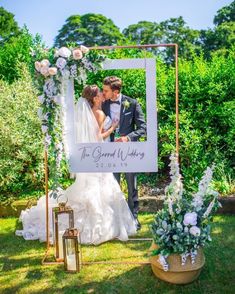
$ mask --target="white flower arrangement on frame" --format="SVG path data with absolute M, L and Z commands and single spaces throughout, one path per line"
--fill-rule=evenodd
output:
M 53 158 L 50 168 L 50 178 L 52 182 L 52 189 L 56 189 L 59 185 L 60 169 L 60 164 L 63 157 L 62 154 L 65 153 L 66 159 L 68 156 L 68 149 L 65 145 L 63 125 L 61 109 L 63 105 L 63 81 L 73 77 L 79 84 L 86 84 L 88 72 L 97 72 L 97 70 L 102 68 L 102 63 L 105 59 L 105 56 L 100 54 L 94 50 L 92 52 L 86 47 L 82 45 L 78 48 L 66 47 L 46 49 L 41 47 L 34 48 L 33 52 L 35 72 L 36 76 L 35 83 L 40 93 L 38 99 L 40 103 L 40 107 L 38 111 L 38 115 L 42 125 L 41 129 L 44 136 L 44 141 L 45 149 L 49 151 Z

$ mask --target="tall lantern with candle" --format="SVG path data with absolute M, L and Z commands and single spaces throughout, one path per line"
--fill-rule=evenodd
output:
M 81 242 L 81 238 L 79 230 L 74 228 L 70 229 L 72 228 L 66 230 L 63 236 L 63 240 L 64 260 L 64 266 L 66 271 L 71 272 L 80 272 L 82 263 L 82 257 Z
M 67 206 L 67 200 L 65 201 L 59 201 L 59 197 L 60 198 L 65 195 L 61 195 L 57 198 L 58 206 L 59 207 L 54 207 L 53 210 L 53 235 L 54 239 L 55 257 L 57 261 L 63 261 L 63 242 L 62 238 L 64 233 L 67 228 L 73 228 L 74 226 L 74 215 L 73 211 L 71 207 Z

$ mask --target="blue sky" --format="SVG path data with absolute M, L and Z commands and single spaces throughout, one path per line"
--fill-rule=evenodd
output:
M 213 18 L 217 10 L 226 5 L 230 4 L 232 0 L 155 0 L 119 0 L 117 1 L 103 0 L 28 0 L 0 0 L 0 5 L 15 15 L 15 19 L 21 27 L 25 23 L 32 34 L 40 33 L 48 46 L 52 46 L 54 38 L 68 17 L 75 14 L 81 15 L 87 13 L 100 13 L 113 20 L 114 22 L 121 30 L 130 25 L 142 20 L 153 21 L 159 22 L 170 18 L 182 16 L 190 27 L 196 29 L 205 29 L 213 26 Z

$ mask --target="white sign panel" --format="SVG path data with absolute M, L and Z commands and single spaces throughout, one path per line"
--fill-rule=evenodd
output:
M 116 142 L 92 143 L 79 144 L 75 142 L 74 109 L 74 100 L 72 95 L 68 95 L 65 100 L 66 130 L 67 128 L 66 140 L 68 144 L 69 154 L 69 160 L 70 172 L 76 173 L 77 172 L 157 172 L 157 121 L 156 98 L 156 61 L 152 58 L 147 58 L 145 59 L 117 59 L 109 60 L 104 63 L 103 70 L 120 69 L 146 69 L 146 89 L 147 129 L 147 141 L 141 142 L 128 142 L 124 143 Z M 73 81 L 69 79 L 67 91 L 73 91 Z

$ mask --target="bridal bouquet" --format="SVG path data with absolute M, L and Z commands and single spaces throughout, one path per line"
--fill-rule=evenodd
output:
M 210 222 L 212 219 L 212 213 L 216 211 L 221 205 L 218 200 L 218 193 L 209 187 L 212 177 L 214 166 L 208 168 L 204 171 L 204 175 L 199 183 L 198 191 L 194 194 L 189 193 L 183 189 L 182 181 L 176 154 L 172 154 L 170 158 L 170 169 L 171 181 L 165 190 L 165 197 L 163 209 L 162 209 L 156 213 L 154 221 L 150 226 L 153 236 L 154 241 L 159 247 L 152 251 L 151 255 L 158 255 L 158 260 L 166 272 L 168 268 L 167 258 L 169 254 L 176 253 L 181 255 L 181 262 L 183 266 L 185 264 L 188 256 L 191 258 L 191 262 L 194 264 L 198 248 L 204 246 L 211 241 L 210 232 Z

